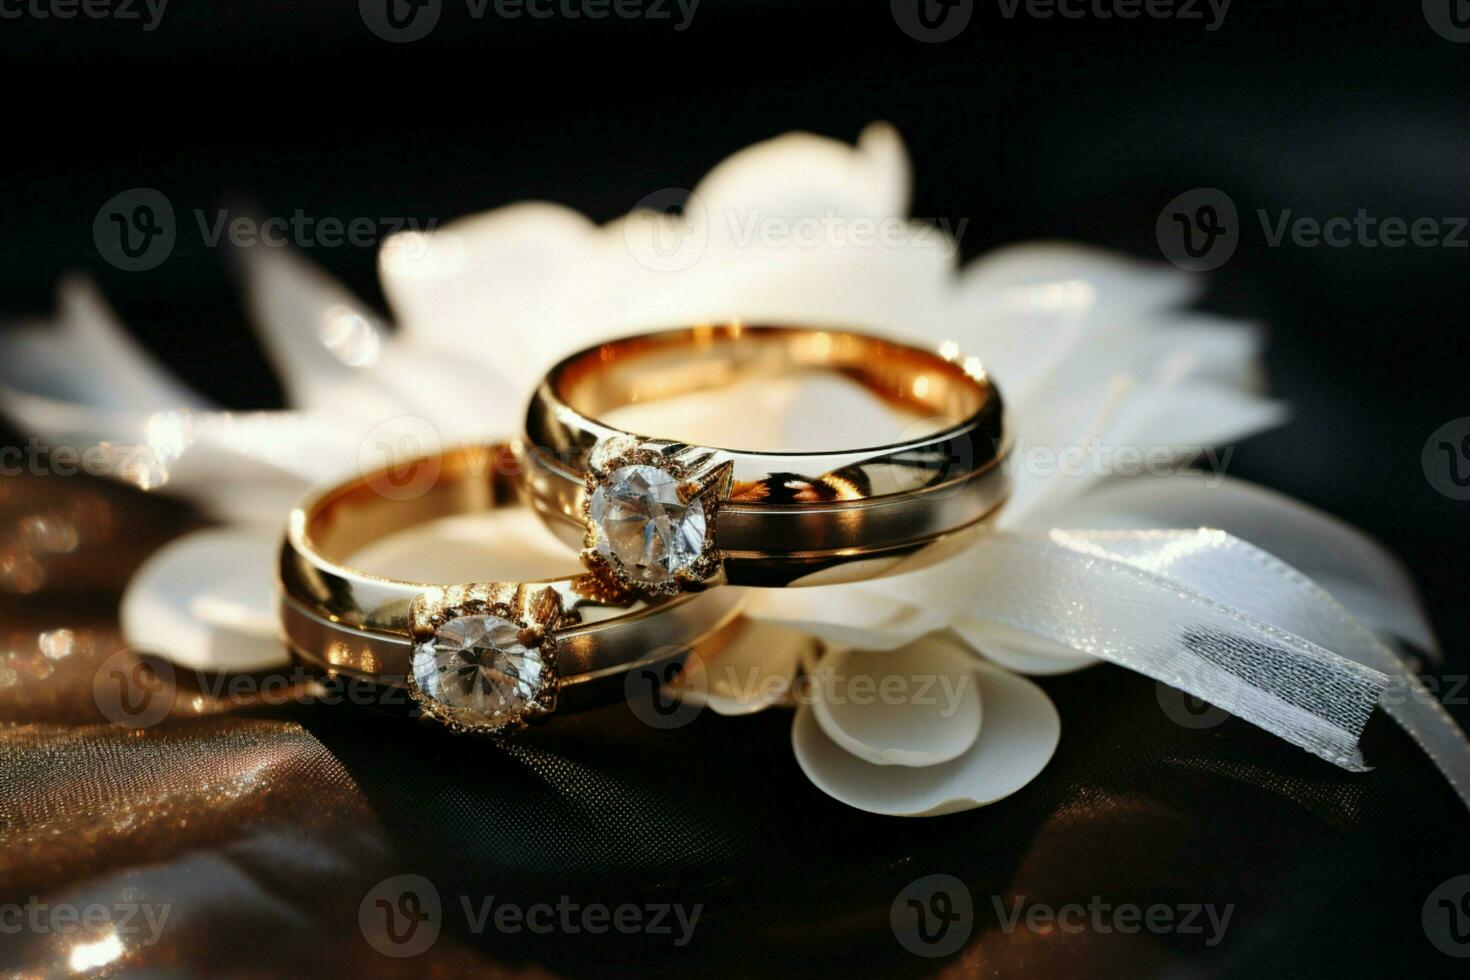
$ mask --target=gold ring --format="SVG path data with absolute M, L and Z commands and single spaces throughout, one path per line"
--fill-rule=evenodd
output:
M 553 367 L 534 393 L 526 420 L 527 489 L 541 517 L 568 541 L 579 544 L 588 569 L 617 585 L 651 595 L 672 594 L 723 583 L 760 586 L 814 585 L 876 577 L 943 558 L 967 543 L 1004 502 L 1010 485 L 1002 462 L 1009 447 L 1002 399 L 979 361 L 946 344 L 936 352 L 848 331 L 730 324 L 679 329 L 610 342 L 572 355 Z M 815 370 L 838 372 L 895 405 L 943 420 L 921 434 L 891 445 L 808 453 L 757 452 L 697 446 L 625 432 L 598 419 L 610 409 L 779 374 Z
M 602 579 L 587 573 L 543 581 L 438 585 L 382 578 L 342 564 L 364 546 L 411 525 L 447 516 L 518 504 L 519 462 L 507 445 L 461 448 L 361 476 L 311 496 L 292 512 L 280 555 L 278 609 L 285 642 L 302 658 L 333 671 L 405 687 L 424 714 L 457 730 L 510 732 L 542 719 L 567 703 L 638 666 L 675 660 L 701 641 L 723 632 L 738 616 L 738 596 L 732 591 L 650 598 L 608 588 Z M 434 474 L 408 497 L 382 490 L 405 485 L 405 468 Z

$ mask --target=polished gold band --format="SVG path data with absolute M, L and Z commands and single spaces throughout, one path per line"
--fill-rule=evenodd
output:
M 437 518 L 517 504 L 520 463 L 507 445 L 464 448 L 359 477 L 308 498 L 291 515 L 279 561 L 279 614 L 286 643 L 304 659 L 328 668 L 388 684 L 403 684 L 410 675 L 416 640 L 446 613 L 491 610 L 545 631 L 555 646 L 555 681 L 561 694 L 646 662 L 671 659 L 730 623 L 738 615 L 738 597 L 729 590 L 651 599 L 614 591 L 588 573 L 534 582 L 447 586 L 382 578 L 343 565 L 345 558 L 391 533 Z M 415 487 L 409 496 L 392 490 L 403 486 Z
M 1004 501 L 1010 485 L 1002 464 L 1009 440 L 1000 396 L 978 360 L 961 356 L 948 344 L 936 352 L 848 331 L 731 324 L 674 330 L 615 341 L 571 355 L 553 368 L 534 393 L 526 420 L 527 487 L 537 512 L 565 539 L 580 543 L 589 566 L 629 587 L 667 592 L 723 582 L 761 586 L 814 585 L 876 577 L 944 557 L 963 544 Z M 599 420 L 599 415 L 618 405 L 641 403 L 764 377 L 810 370 L 832 371 L 851 378 L 889 403 L 948 421 L 937 430 L 894 445 L 816 453 L 767 453 L 691 446 L 622 431 Z M 680 500 L 702 499 L 708 522 L 705 556 L 667 580 L 618 560 L 589 508 L 600 486 L 608 493 L 609 474 L 638 464 L 666 469 L 679 483 Z

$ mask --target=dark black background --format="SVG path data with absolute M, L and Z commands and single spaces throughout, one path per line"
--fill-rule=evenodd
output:
M 1003 18 L 996 3 L 978 3 L 970 27 L 955 41 L 923 45 L 900 31 L 886 2 L 702 0 L 686 32 L 666 21 L 474 20 L 448 0 L 438 28 L 426 40 L 394 46 L 367 31 L 354 3 L 172 3 L 152 34 L 135 22 L 0 20 L 5 112 L 0 253 L 0 311 L 19 314 L 46 311 L 58 276 L 77 268 L 91 274 L 152 351 L 219 400 L 237 408 L 277 405 L 281 395 L 250 335 L 223 255 L 183 233 L 170 260 L 150 273 L 121 273 L 98 258 L 92 238 L 93 215 L 112 194 L 141 184 L 165 191 L 180 214 L 250 196 L 267 213 L 448 219 L 526 198 L 552 199 L 607 221 L 658 188 L 687 187 L 734 149 L 795 128 L 851 140 L 875 118 L 896 123 L 914 158 L 916 215 L 966 220 L 965 255 L 1024 238 L 1075 238 L 1159 261 L 1153 228 L 1163 206 L 1182 191 L 1209 185 L 1230 193 L 1245 220 L 1236 257 L 1210 276 L 1206 306 L 1266 324 L 1271 388 L 1295 407 L 1291 425 L 1240 446 L 1232 472 L 1293 494 L 1370 530 L 1412 566 L 1454 666 L 1470 638 L 1467 507 L 1436 492 L 1419 461 L 1424 442 L 1440 424 L 1468 414 L 1464 369 L 1469 351 L 1467 248 L 1268 247 L 1254 212 L 1445 218 L 1470 214 L 1470 48 L 1432 32 L 1417 0 L 1294 5 L 1235 0 L 1217 32 L 1198 21 Z M 311 255 L 360 294 L 380 302 L 371 249 L 316 248 Z M 1386 847 L 1418 847 L 1384 824 Z

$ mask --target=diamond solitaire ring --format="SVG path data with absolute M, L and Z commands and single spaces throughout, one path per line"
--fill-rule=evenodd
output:
M 301 658 L 329 670 L 405 690 L 424 715 L 459 731 L 510 733 L 556 712 L 617 699 L 629 670 L 675 663 L 697 645 L 717 641 L 738 618 L 738 598 L 732 590 L 650 598 L 613 588 L 586 571 L 558 579 L 529 582 L 437 585 L 383 578 L 347 566 L 345 562 L 367 545 L 416 524 L 473 511 L 520 504 L 516 488 L 522 464 L 506 445 L 462 448 L 369 473 L 310 497 L 292 513 L 280 556 L 278 609 L 285 641 Z
M 934 351 L 847 331 L 731 324 L 659 332 L 615 341 L 574 354 L 554 367 L 533 394 L 526 421 L 526 488 L 539 514 L 569 541 L 580 544 L 585 565 L 607 584 L 649 595 L 670 595 L 720 584 L 766 586 L 821 585 L 898 573 L 948 556 L 968 542 L 1005 501 L 1009 484 L 1002 463 L 1009 446 L 1001 397 L 977 358 L 961 356 L 953 343 Z M 707 447 L 623 431 L 600 419 L 614 408 L 817 370 L 842 376 L 916 418 L 912 426 L 886 445 L 795 453 Z

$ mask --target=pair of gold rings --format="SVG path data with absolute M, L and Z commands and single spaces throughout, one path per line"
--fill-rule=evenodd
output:
M 381 474 L 368 473 L 309 497 L 292 513 L 279 560 L 279 610 L 285 641 L 299 656 L 324 668 L 405 687 L 426 715 L 459 730 L 505 733 L 593 699 L 590 694 L 640 665 L 674 662 L 692 649 L 711 650 L 738 628 L 740 590 L 720 586 L 786 587 L 858 580 L 906 570 L 948 555 L 983 526 L 1005 500 L 1007 435 L 1001 397 L 976 358 L 962 358 L 950 343 L 936 352 L 848 331 L 730 324 L 672 330 L 615 341 L 574 354 L 555 366 L 536 389 L 528 409 L 524 439 L 510 444 L 459 448 L 429 459 L 437 476 L 426 490 L 403 500 L 379 492 Z M 613 408 L 808 371 L 838 372 L 892 404 L 930 421 L 913 438 L 874 447 L 811 452 L 766 452 L 698 446 L 620 430 L 600 419 Z M 449 585 L 384 579 L 347 566 L 352 555 L 378 539 L 426 520 L 528 502 L 550 527 L 580 549 L 585 571 L 557 580 Z

